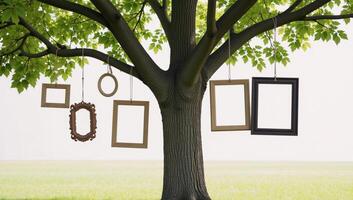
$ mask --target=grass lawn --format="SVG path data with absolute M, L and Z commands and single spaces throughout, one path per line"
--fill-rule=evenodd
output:
M 100 199 L 139 200 L 160 199 L 162 187 L 162 162 L 143 161 L 139 162 L 125 161 L 0 161 L 0 199 Z M 296 162 L 205 162 L 205 168 L 207 186 L 212 199 L 217 200 L 353 200 L 353 163 L 334 163 L 314 162 L 308 163 Z

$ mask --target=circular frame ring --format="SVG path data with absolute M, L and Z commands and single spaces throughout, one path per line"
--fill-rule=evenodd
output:
M 106 73 L 104 74 L 99 78 L 98 83 L 98 89 L 101 94 L 106 97 L 110 97 L 114 95 L 117 92 L 118 88 L 118 82 L 116 78 L 113 74 L 109 73 Z M 115 84 L 114 90 L 110 93 L 105 93 L 102 88 L 101 86 L 102 82 L 102 80 L 106 77 L 111 77 L 113 80 Z

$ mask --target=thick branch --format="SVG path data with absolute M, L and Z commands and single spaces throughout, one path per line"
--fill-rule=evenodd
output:
M 28 23 L 22 18 L 20 18 L 20 20 L 19 24 L 25 27 L 30 33 L 30 35 L 38 39 L 44 43 L 47 47 L 48 49 L 42 52 L 34 54 L 32 54 L 23 50 L 21 50 L 21 54 L 20 55 L 29 57 L 30 58 L 37 58 L 45 56 L 49 54 L 53 54 L 56 55 L 63 57 L 70 57 L 81 56 L 82 54 L 82 49 L 61 49 L 56 46 L 53 44 L 46 38 L 41 34 L 32 26 Z M 101 62 L 106 62 L 108 57 L 108 55 L 96 50 L 90 49 L 84 49 L 84 55 L 87 56 L 103 61 Z M 132 66 L 131 66 L 116 59 L 110 57 L 109 61 L 111 65 L 124 72 L 129 74 Z M 133 66 L 133 75 L 136 77 L 140 78 L 140 77 Z
M 19 24 L 23 26 L 29 31 L 31 36 L 35 37 L 45 44 L 48 48 L 56 48 L 55 45 L 54 45 L 45 37 L 41 34 L 33 27 L 22 18 L 20 18 Z
M 251 26 L 247 28 L 238 34 L 232 34 L 231 39 L 231 55 L 244 44 L 254 37 L 266 31 L 273 29 L 274 27 L 273 19 L 271 18 L 258 23 Z M 283 13 L 276 16 L 277 20 L 277 25 L 278 27 L 289 23 L 295 21 L 299 21 L 305 19 L 305 16 L 311 13 L 324 5 L 331 0 L 316 0 L 310 4 L 296 11 L 289 13 Z M 214 53 L 210 55 L 205 65 L 208 78 L 210 78 L 217 70 L 228 58 L 228 45 L 226 41 Z
M 216 0 L 209 0 L 208 2 L 207 25 L 207 29 L 206 33 L 188 58 L 185 67 L 182 72 L 182 81 L 185 86 L 191 86 L 196 83 L 207 60 L 214 47 L 221 38 L 232 28 L 233 24 L 237 22 L 258 0 L 239 0 L 230 7 L 223 15 L 218 21 L 215 21 Z
M 166 77 L 164 73 L 157 65 L 148 54 L 136 37 L 124 19 L 121 14 L 116 8 L 110 1 L 102 0 L 90 0 L 95 6 L 102 14 L 105 19 L 109 25 L 111 31 L 125 52 L 129 57 L 131 61 L 135 66 L 137 71 L 140 76 L 141 80 L 148 86 L 149 86 L 156 96 L 158 98 L 162 99 L 166 98 L 167 92 L 166 81 L 165 79 Z
M 82 56 L 82 52 L 84 52 L 84 56 L 91 57 L 106 63 L 109 55 L 93 49 L 83 48 L 79 48 L 75 49 L 48 49 L 44 51 L 37 53 L 30 53 L 23 50 L 21 50 L 20 56 L 24 56 L 30 58 L 38 58 L 46 56 L 50 54 L 57 55 L 55 56 L 62 57 L 75 57 Z M 139 74 L 135 71 L 134 67 L 118 60 L 112 57 L 109 57 L 109 64 L 114 67 L 130 75 L 130 71 L 132 67 L 132 75 L 138 78 L 139 78 Z
M 238 0 L 217 20 L 217 24 L 218 30 L 217 37 L 219 41 L 225 34 L 226 34 L 228 30 L 230 30 L 235 23 L 244 15 L 248 12 L 248 10 L 258 1 L 256 0 Z
M 217 32 L 216 19 L 215 17 L 216 13 L 216 0 L 208 0 L 207 17 L 207 34 L 211 35 L 212 36 Z
M 59 8 L 73 12 L 79 14 L 83 15 L 107 27 L 108 25 L 105 20 L 100 13 L 89 8 L 76 3 L 71 2 L 67 0 L 54 0 L 56 1 L 50 0 L 37 0 L 40 2 Z
M 170 23 L 171 23 L 170 20 L 167 15 L 166 11 L 167 5 L 166 1 L 167 0 L 163 1 L 163 5 L 161 6 L 157 0 L 147 0 L 147 1 L 154 11 L 159 19 L 160 22 L 166 35 L 168 40 L 170 40 L 170 30 L 171 32 Z

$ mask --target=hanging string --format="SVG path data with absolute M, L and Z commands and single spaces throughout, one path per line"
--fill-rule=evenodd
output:
M 133 79 L 132 72 L 133 68 L 131 66 L 130 71 L 130 102 L 132 102 L 133 98 Z
M 228 78 L 229 82 L 231 79 L 231 67 L 230 63 L 231 53 L 231 40 L 230 42 L 231 35 L 231 31 L 229 30 L 228 46 Z
M 82 91 L 82 102 L 84 102 L 84 49 L 82 49 L 82 61 L 81 59 L 82 64 L 81 62 L 82 68 L 82 72 L 81 77 L 82 81 L 81 85 L 82 83 L 82 89 L 81 87 Z
M 107 60 L 107 64 L 108 64 L 107 68 L 107 72 L 111 74 L 113 74 L 113 73 L 110 63 L 110 57 L 108 54 Z
M 58 56 L 58 52 L 59 48 L 56 48 L 56 53 L 55 54 L 57 58 Z M 58 79 L 57 77 L 55 80 L 55 85 L 57 85 Z
M 273 46 L 274 56 L 274 79 L 277 80 L 277 49 L 276 45 L 277 41 L 277 17 L 275 17 L 273 18 L 274 26 L 274 42 Z

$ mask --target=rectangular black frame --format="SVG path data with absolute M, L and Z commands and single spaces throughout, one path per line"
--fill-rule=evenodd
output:
M 252 111 L 251 124 L 252 122 L 251 133 L 253 135 L 276 135 L 281 136 L 279 135 L 290 136 L 298 136 L 298 108 L 299 78 L 276 78 L 270 77 L 272 78 L 266 77 L 252 77 Z M 283 84 L 292 86 L 292 94 L 291 117 L 291 128 L 289 129 L 262 128 L 258 128 L 258 102 L 259 98 L 258 94 L 259 90 L 259 84 Z

